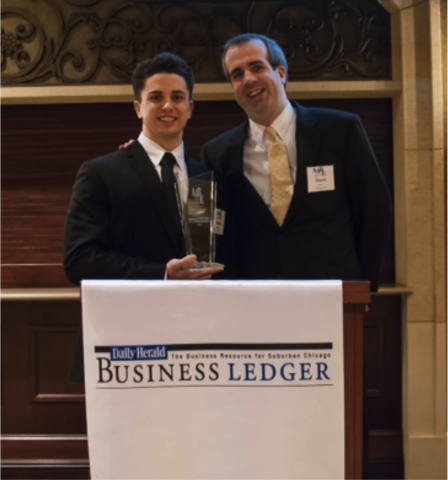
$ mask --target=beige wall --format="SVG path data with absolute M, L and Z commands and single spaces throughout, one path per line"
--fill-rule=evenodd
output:
M 401 83 L 401 91 L 394 96 L 394 141 L 396 248 L 396 262 L 397 282 L 411 288 L 412 294 L 403 299 L 403 422 L 406 478 L 447 478 L 446 457 L 446 207 L 446 1 L 428 0 L 420 1 L 386 0 L 382 2 L 392 15 L 393 47 L 393 79 Z

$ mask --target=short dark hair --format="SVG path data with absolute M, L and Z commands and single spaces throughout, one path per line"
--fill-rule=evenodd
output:
M 194 74 L 191 68 L 187 62 L 176 54 L 165 52 L 159 54 L 152 58 L 143 61 L 136 66 L 132 75 L 132 83 L 135 100 L 141 101 L 141 94 L 145 87 L 146 81 L 151 76 L 161 73 L 165 73 L 176 74 L 184 78 L 189 92 L 189 98 L 192 99 L 193 90 L 195 81 Z
M 222 66 L 224 73 L 230 82 L 230 77 L 225 64 L 225 58 L 227 53 L 230 48 L 247 43 L 254 40 L 262 41 L 266 47 L 268 54 L 268 60 L 271 66 L 274 70 L 280 66 L 284 67 L 287 75 L 288 69 L 288 65 L 283 51 L 279 45 L 273 40 L 261 34 L 249 33 L 245 33 L 236 36 L 227 41 L 223 48 L 222 59 Z

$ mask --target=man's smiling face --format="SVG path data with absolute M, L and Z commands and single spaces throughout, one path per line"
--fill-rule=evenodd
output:
M 286 77 L 287 73 L 283 66 L 279 66 L 274 70 L 269 62 L 267 48 L 261 40 L 252 40 L 246 43 L 232 47 L 226 52 L 225 63 L 237 101 L 251 119 L 257 123 L 267 126 L 271 124 L 284 109 L 288 102 L 285 90 Z
M 193 104 L 190 98 L 188 89 L 184 78 L 176 74 L 166 73 L 160 73 L 149 77 L 146 81 L 144 90 L 141 93 L 141 101 L 135 101 L 134 104 L 137 115 L 142 121 L 144 135 L 152 140 L 162 147 L 170 151 L 177 147 L 181 143 L 184 128 L 191 116 L 193 109 Z

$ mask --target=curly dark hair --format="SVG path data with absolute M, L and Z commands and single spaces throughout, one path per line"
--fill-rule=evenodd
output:
M 132 75 L 132 83 L 135 101 L 141 101 L 141 94 L 145 87 L 146 80 L 152 76 L 161 73 L 170 73 L 179 75 L 185 80 L 189 93 L 189 97 L 191 101 L 195 80 L 193 71 L 187 62 L 176 54 L 166 52 L 157 55 L 150 59 L 145 60 L 138 64 L 135 68 Z

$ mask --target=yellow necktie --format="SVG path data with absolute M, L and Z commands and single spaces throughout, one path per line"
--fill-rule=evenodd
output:
M 273 141 L 269 144 L 268 153 L 271 183 L 271 211 L 280 226 L 282 225 L 291 201 L 293 193 L 293 184 L 288 160 L 288 156 L 285 144 L 282 141 L 273 127 L 270 126 L 266 128 L 266 132 L 271 135 Z

